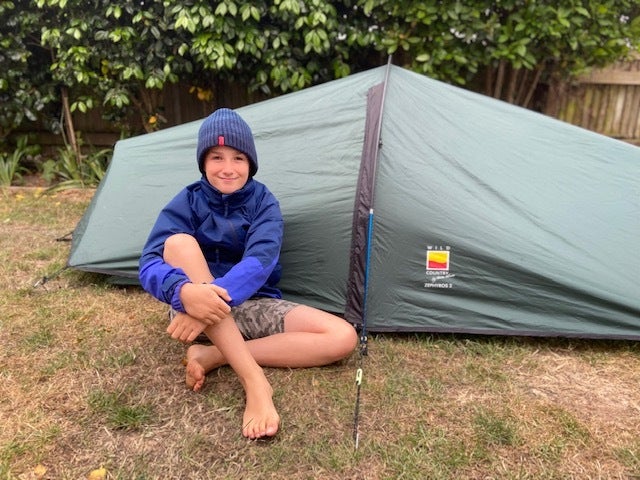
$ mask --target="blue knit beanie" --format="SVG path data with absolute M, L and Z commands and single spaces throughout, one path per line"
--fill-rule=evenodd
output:
M 215 111 L 203 121 L 200 127 L 198 135 L 197 154 L 198 165 L 200 172 L 204 174 L 204 158 L 207 151 L 214 146 L 228 146 L 240 151 L 248 156 L 250 168 L 249 177 L 254 176 L 258 169 L 257 156 L 252 132 L 249 126 L 237 113 L 230 109 L 226 108 L 222 108 Z

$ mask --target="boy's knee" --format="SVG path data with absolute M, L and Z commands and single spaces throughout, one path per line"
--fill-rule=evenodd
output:
M 357 332 L 355 328 L 350 324 L 348 326 L 348 332 L 346 335 L 346 343 L 349 347 L 349 352 L 352 352 L 356 347 L 358 343 L 359 339 L 358 333 Z
M 345 322 L 337 332 L 334 332 L 335 338 L 334 347 L 336 360 L 340 360 L 350 355 L 355 350 L 358 340 L 357 330 L 349 323 Z
M 185 233 L 179 233 L 169 236 L 165 241 L 165 248 L 168 246 L 184 246 L 187 244 L 197 244 L 197 242 L 193 236 Z
M 167 256 L 172 254 L 175 252 L 183 252 L 190 248 L 195 246 L 199 248 L 196 239 L 192 236 L 188 234 L 182 233 L 172 235 L 165 240 L 164 247 L 164 256 L 166 261 Z

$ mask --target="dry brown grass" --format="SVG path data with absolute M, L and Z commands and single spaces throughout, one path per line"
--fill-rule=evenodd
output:
M 302 370 L 266 370 L 276 390 L 276 403 L 284 420 L 281 431 L 274 441 L 250 442 L 241 437 L 242 391 L 228 368 L 212 373 L 201 395 L 184 389 L 181 359 L 186 348 L 164 336 L 166 308 L 136 288 L 114 287 L 97 276 L 66 270 L 53 278 L 53 274 L 65 264 L 69 243 L 55 240 L 73 230 L 90 198 L 92 191 L 63 192 L 43 198 L 36 189 L 14 189 L 1 193 L 0 362 L 0 478 L 86 479 L 90 471 L 104 465 L 109 479 L 266 478 L 393 479 L 397 478 L 472 479 L 615 479 L 640 478 L 640 348 L 636 343 L 570 340 L 413 335 L 372 337 L 364 365 L 359 448 L 355 451 L 352 436 L 357 356 L 335 366 Z M 44 285 L 32 287 L 43 275 L 52 276 Z

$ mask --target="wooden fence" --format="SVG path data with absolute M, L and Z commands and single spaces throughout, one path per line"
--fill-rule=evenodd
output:
M 181 84 L 169 84 L 160 94 L 160 110 L 163 120 L 160 124 L 160 128 L 166 128 L 204 118 L 215 109 L 221 107 L 236 108 L 265 99 L 265 96 L 258 92 L 250 93 L 242 85 L 230 83 L 221 83 L 216 86 L 211 100 L 205 101 L 199 100 L 189 85 Z M 74 130 L 80 133 L 83 144 L 88 148 L 112 148 L 121 135 L 120 126 L 103 119 L 101 110 L 97 108 L 84 113 L 77 111 L 73 113 Z M 48 153 L 53 152 L 64 145 L 64 138 L 59 134 L 54 134 L 45 129 L 42 125 L 30 126 L 28 132 L 37 134 L 37 143 L 43 147 L 44 152 Z M 132 135 L 136 135 L 145 132 L 141 118 L 134 116 L 124 120 L 131 126 Z
M 629 61 L 617 63 L 606 69 L 594 70 L 590 74 L 580 77 L 574 82 L 557 85 L 550 89 L 544 113 L 569 123 L 640 146 L 640 54 Z

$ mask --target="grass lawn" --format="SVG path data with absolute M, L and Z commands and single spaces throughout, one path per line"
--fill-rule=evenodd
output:
M 138 288 L 112 286 L 101 277 L 67 269 L 56 275 L 65 264 L 70 245 L 67 239 L 89 202 L 93 191 L 68 191 L 45 196 L 36 188 L 0 190 L 0 270 L 0 479 L 317 479 L 640 479 L 640 344 L 635 342 L 438 335 L 373 335 L 369 343 L 369 357 L 365 357 L 360 410 L 360 441 L 356 450 L 353 438 L 357 354 L 337 365 L 302 370 L 266 369 L 283 422 L 276 439 L 252 442 L 241 437 L 242 391 L 232 371 L 225 367 L 210 374 L 201 394 L 185 389 L 182 360 L 186 347 L 165 336 L 166 308 Z

